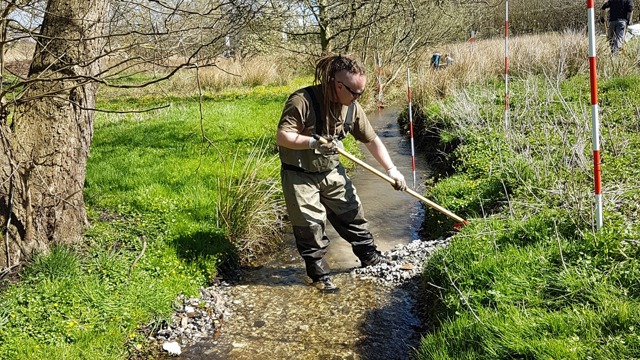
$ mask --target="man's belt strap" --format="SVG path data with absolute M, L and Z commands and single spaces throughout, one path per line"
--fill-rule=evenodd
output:
M 283 170 L 287 170 L 312 174 L 319 174 L 328 172 L 332 170 L 330 170 L 315 172 L 306 170 L 300 167 L 294 165 L 283 163 L 281 163 L 281 167 Z

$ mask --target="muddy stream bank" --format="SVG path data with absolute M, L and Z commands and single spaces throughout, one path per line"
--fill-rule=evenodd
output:
M 359 264 L 348 243 L 339 237 L 329 224 L 327 233 L 331 241 L 327 259 L 332 269 L 334 282 L 342 289 L 338 294 L 323 294 L 309 284 L 302 261 L 296 250 L 292 236 L 287 237 L 286 246 L 273 259 L 259 268 L 244 272 L 239 279 L 221 287 L 225 303 L 225 315 L 217 336 L 202 339 L 194 345 L 182 348 L 180 359 L 411 359 L 414 347 L 418 346 L 422 324 L 415 311 L 417 274 L 421 265 L 419 260 L 409 258 L 403 247 L 410 247 L 412 243 L 429 243 L 418 240 L 418 232 L 423 218 L 421 205 L 409 195 L 393 190 L 390 185 L 364 169 L 359 168 L 351 174 L 379 250 L 394 256 L 397 261 L 394 272 L 389 269 L 354 270 Z M 396 119 L 399 109 L 388 109 L 370 115 L 370 121 L 387 147 L 395 163 L 412 187 L 411 153 L 408 141 L 402 138 Z M 417 184 L 422 184 L 427 170 L 423 160 L 417 158 Z M 366 162 L 380 168 L 363 147 Z

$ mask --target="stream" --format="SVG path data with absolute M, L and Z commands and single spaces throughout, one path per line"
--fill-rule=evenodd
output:
M 327 257 L 332 270 L 332 278 L 341 291 L 335 294 L 324 294 L 309 285 L 302 259 L 297 252 L 292 234 L 286 239 L 284 248 L 269 261 L 258 268 L 243 272 L 241 278 L 226 288 L 228 300 L 228 313 L 218 337 L 206 339 L 184 349 L 178 359 L 410 359 L 419 343 L 422 326 L 415 309 L 417 294 L 416 281 L 397 286 L 383 285 L 373 277 L 360 276 L 353 271 L 359 264 L 348 243 L 337 235 L 329 223 L 326 232 L 331 241 Z M 364 211 L 379 250 L 387 253 L 397 245 L 404 245 L 420 240 L 418 235 L 423 216 L 422 206 L 409 195 L 393 190 L 392 186 L 365 169 L 359 168 L 350 174 L 364 207 Z M 402 135 L 397 124 L 398 107 L 371 114 L 370 120 L 398 168 L 407 180 L 408 186 L 413 187 L 410 144 Z M 423 184 L 427 165 L 421 160 L 416 160 L 417 184 Z M 365 162 L 382 170 L 362 145 Z

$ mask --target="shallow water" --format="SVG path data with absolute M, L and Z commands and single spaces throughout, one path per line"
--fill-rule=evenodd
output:
M 338 237 L 329 224 L 328 235 L 331 240 L 327 259 L 332 269 L 334 282 L 342 289 L 338 294 L 324 294 L 309 286 L 302 260 L 295 249 L 293 238 L 288 238 L 284 249 L 272 260 L 260 268 L 243 273 L 243 278 L 226 289 L 229 301 L 227 308 L 231 314 L 225 318 L 219 337 L 205 340 L 184 350 L 179 359 L 410 359 L 418 343 L 421 324 L 415 312 L 416 287 L 410 282 L 400 287 L 382 286 L 370 280 L 351 275 L 350 270 L 359 265 L 347 242 Z M 380 251 L 387 251 L 397 244 L 404 244 L 418 239 L 419 226 L 422 220 L 422 209 L 417 200 L 404 193 L 395 191 L 388 183 L 360 167 L 351 175 L 364 207 L 365 215 L 370 222 L 370 228 Z M 396 120 L 399 109 L 388 109 L 371 115 L 370 120 L 389 151 L 396 165 L 407 179 L 409 186 L 413 185 L 410 148 L 399 132 Z M 417 160 L 418 183 L 424 183 L 425 164 Z M 365 162 L 380 169 L 378 165 L 363 147 Z

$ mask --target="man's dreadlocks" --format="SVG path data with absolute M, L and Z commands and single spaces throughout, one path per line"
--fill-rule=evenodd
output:
M 330 100 L 336 98 L 335 87 L 331 84 L 335 79 L 335 74 L 341 71 L 344 71 L 351 74 L 362 75 L 366 73 L 365 68 L 359 61 L 347 56 L 328 54 L 319 59 L 316 65 L 314 84 L 321 84 L 324 99 L 323 104 L 323 114 L 328 114 L 330 109 Z

